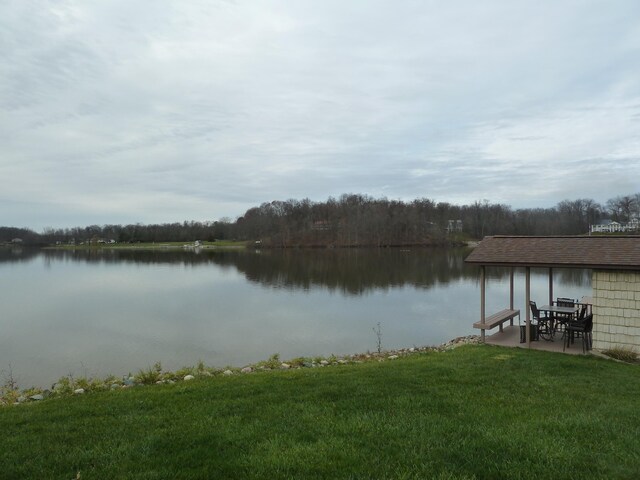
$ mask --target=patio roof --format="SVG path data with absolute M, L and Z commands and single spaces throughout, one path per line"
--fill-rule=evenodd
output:
M 480 243 L 464 261 L 478 265 L 495 266 L 548 267 L 607 269 L 640 270 L 640 236 L 549 236 L 545 237 L 509 236 L 491 236 L 484 239 Z

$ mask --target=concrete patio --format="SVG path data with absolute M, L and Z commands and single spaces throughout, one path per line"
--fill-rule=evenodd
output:
M 486 344 L 509 347 L 528 348 L 526 343 L 520 343 L 520 328 L 517 324 L 512 326 L 505 326 L 502 332 L 498 331 L 495 333 L 486 335 L 485 340 Z M 530 349 L 538 350 L 571 354 L 583 354 L 582 347 L 582 338 L 575 339 L 575 342 L 568 347 L 563 351 L 563 338 L 562 333 L 558 333 L 554 336 L 553 341 L 548 341 L 541 339 L 530 343 Z M 592 353 L 588 349 L 587 354 Z

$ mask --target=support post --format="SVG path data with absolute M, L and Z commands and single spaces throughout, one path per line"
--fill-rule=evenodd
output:
M 525 323 L 526 336 L 527 348 L 531 347 L 531 316 L 529 301 L 530 303 L 530 268 L 528 265 L 525 270 L 526 270 L 525 279 L 525 291 L 526 289 L 525 297 L 526 307 L 525 305 L 526 313 L 526 325 Z
M 549 286 L 549 300 L 548 304 L 553 306 L 553 268 L 549 267 L 549 276 L 548 280 Z
M 485 272 L 485 267 L 483 264 L 481 267 L 481 318 L 480 320 L 483 325 L 485 322 L 485 277 L 486 279 Z M 485 340 L 485 330 L 483 327 L 481 330 L 481 340 L 484 344 Z
M 510 274 L 510 309 L 513 310 L 514 308 L 514 267 L 511 267 Z

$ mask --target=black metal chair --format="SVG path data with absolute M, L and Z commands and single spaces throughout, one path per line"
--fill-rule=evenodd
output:
M 553 318 L 546 314 L 542 314 L 539 310 L 535 301 L 530 301 L 529 303 L 531 308 L 532 318 L 536 323 L 537 334 L 534 339 L 537 340 L 538 337 L 542 338 L 545 340 L 550 340 L 553 335 Z
M 593 314 L 588 314 L 581 320 L 571 321 L 566 325 L 564 339 L 563 352 L 574 340 L 574 334 L 580 334 L 582 338 L 582 343 L 583 353 L 591 349 L 592 345 Z
M 562 314 L 557 314 L 555 318 L 556 322 L 554 326 L 555 329 L 561 329 L 563 330 L 566 325 L 573 320 L 572 315 Z M 576 304 L 576 300 L 570 298 L 558 297 L 555 304 L 560 307 L 569 307 L 573 308 Z

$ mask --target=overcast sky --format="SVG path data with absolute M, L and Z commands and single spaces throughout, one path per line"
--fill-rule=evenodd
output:
M 618 195 L 640 192 L 640 0 L 425 1 L 327 0 L 51 1 L 3 0 L 0 5 L 0 224 L 35 228 L 82 226 L 90 224 L 232 219 L 264 201 L 308 198 L 317 202 L 346 192 L 406 200 L 422 197 L 454 203 L 468 203 L 484 199 L 517 207 L 549 207 L 564 199 L 591 198 L 601 202 Z

